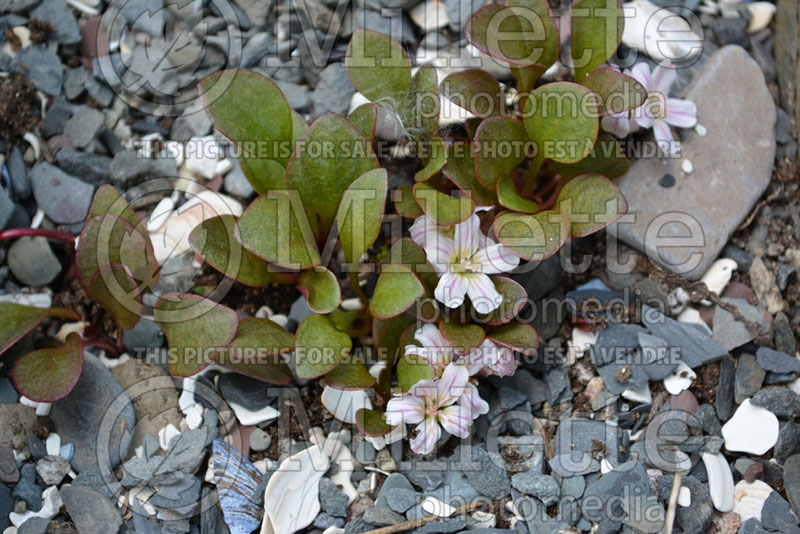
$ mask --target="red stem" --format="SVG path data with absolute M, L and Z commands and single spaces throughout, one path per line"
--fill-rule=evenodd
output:
M 75 240 L 75 236 L 65 232 L 35 228 L 24 227 L 22 228 L 14 228 L 5 230 L 0 232 L 0 241 L 10 239 L 14 239 L 25 236 L 38 236 L 63 241 L 67 243 L 74 244 Z
M 93 346 L 101 349 L 106 351 L 109 355 L 116 356 L 120 354 L 117 349 L 108 342 L 104 340 L 100 339 L 95 339 L 93 340 L 84 340 L 84 346 Z

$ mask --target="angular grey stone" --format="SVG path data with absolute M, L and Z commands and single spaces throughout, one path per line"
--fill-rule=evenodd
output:
M 63 81 L 63 75 L 61 63 L 57 55 L 42 45 L 30 45 L 20 50 L 17 54 L 17 60 L 24 69 L 26 75 L 37 88 L 47 94 L 56 97 L 61 93 Z
M 70 470 L 70 465 L 65 458 L 59 455 L 49 455 L 37 461 L 36 466 L 37 473 L 46 486 L 58 485 Z
M 398 487 L 394 488 L 389 488 L 385 494 L 387 498 L 386 501 L 389 508 L 399 513 L 404 513 L 412 507 L 417 504 L 418 499 L 418 495 L 416 492 L 403 488 Z
M 457 461 L 456 467 L 462 470 L 471 484 L 479 493 L 495 500 L 500 499 L 510 494 L 511 487 L 507 471 L 501 466 L 505 465 L 503 457 L 496 452 L 488 452 L 480 446 L 460 445 L 455 454 Z
M 9 514 L 14 510 L 14 502 L 11 495 L 11 490 L 4 484 L 0 484 L 0 528 L 7 529 L 11 524 L 9 520 Z
M 647 499 L 652 493 L 646 469 L 642 462 L 627 462 L 617 466 L 611 471 L 594 481 L 587 484 L 582 500 L 583 518 L 600 524 L 600 532 L 616 532 L 621 528 L 623 521 L 636 514 L 629 514 L 628 510 L 636 510 L 640 513 L 648 503 Z
M 106 108 L 111 105 L 114 95 L 113 90 L 94 76 L 90 76 L 86 82 L 85 87 L 90 97 L 103 107 Z
M 81 148 L 87 147 L 96 137 L 103 126 L 105 118 L 102 112 L 90 107 L 82 107 L 66 122 L 64 132 L 74 147 Z
M 85 486 L 77 486 L 73 484 L 61 488 L 61 496 L 73 522 L 80 534 L 97 534 L 116 533 L 122 524 L 122 518 L 116 507 L 108 498 Z
M 324 530 L 333 526 L 333 527 L 342 528 L 345 524 L 345 520 L 340 517 L 334 517 L 324 512 L 320 512 L 316 517 L 313 524 L 315 528 Z
M 732 416 L 734 411 L 735 365 L 735 360 L 729 356 L 725 356 L 720 363 L 720 375 L 719 382 L 715 398 L 716 411 L 719 421 L 728 421 Z
M 697 114 L 708 133 L 703 137 L 691 130 L 682 130 L 683 158 L 641 158 L 632 164 L 628 173 L 616 181 L 628 201 L 629 211 L 635 218 L 635 222 L 612 225 L 611 231 L 633 247 L 651 253 L 651 257 L 670 270 L 681 270 L 689 280 L 699 279 L 717 257 L 733 232 L 750 212 L 769 184 L 776 148 L 774 127 L 776 119 L 775 106 L 758 64 L 739 46 L 727 46 L 716 51 L 700 70 L 687 89 L 685 97 L 697 104 Z M 698 246 L 662 246 L 657 250 L 653 236 L 686 238 L 686 220 L 691 222 L 693 235 Z M 679 177 L 675 186 L 665 189 L 657 184 L 666 173 Z M 689 159 L 694 164 L 694 172 L 688 177 L 681 173 L 682 159 Z M 741 159 L 736 147 L 750 147 L 755 156 Z M 725 183 L 725 202 L 719 202 L 719 186 Z M 681 217 L 666 215 L 680 205 Z M 732 116 L 731 109 L 744 110 Z
M 75 446 L 75 453 L 71 463 L 78 473 L 102 463 L 102 469 L 114 469 L 127 452 L 136 423 L 134 410 L 130 400 L 105 365 L 89 352 L 85 350 L 83 371 L 75 387 L 67 397 L 53 404 L 50 416 L 63 442 L 72 442 Z
M 554 444 L 553 457 L 550 461 L 550 467 L 556 473 L 565 477 L 589 474 L 600 470 L 600 459 L 605 458 L 614 466 L 617 462 L 617 429 L 600 421 L 572 418 L 561 420 Z
M 781 424 L 778 439 L 774 447 L 773 456 L 780 464 L 784 463 L 786 459 L 795 454 L 800 453 L 800 425 L 792 421 L 788 421 Z
M 0 378 L 0 403 L 7 404 L 15 404 L 19 399 L 19 395 L 9 379 L 7 378 Z
M 40 511 L 42 504 L 42 490 L 35 482 L 35 468 L 31 476 L 25 476 L 23 468 L 23 473 L 19 481 L 14 488 L 12 495 L 15 499 L 25 501 L 28 510 L 35 511 Z
M 151 169 L 150 161 L 142 157 L 134 150 L 126 149 L 115 154 L 109 166 L 109 170 L 111 182 L 119 188 L 126 189 L 138 184 L 149 177 Z
M 15 209 L 15 205 L 8 196 L 4 188 L 0 193 L 0 228 L 4 228 L 12 222 Z
M 433 497 L 441 501 L 454 506 L 459 506 L 464 503 L 471 502 L 481 497 L 480 495 L 469 479 L 464 477 L 457 461 L 451 459 L 448 463 L 447 469 L 443 474 L 443 480 L 440 486 L 433 490 L 425 492 L 425 497 Z M 410 513 L 414 511 L 417 507 L 413 507 L 407 512 L 407 516 L 411 519 Z
M 347 496 L 337 485 L 327 478 L 321 478 L 319 485 L 319 498 L 321 507 L 324 512 L 336 517 L 346 517 L 349 504 L 349 500 Z
M 123 343 L 126 349 L 134 354 L 148 348 L 158 348 L 162 346 L 164 341 L 163 333 L 158 324 L 153 321 L 142 318 L 133 329 L 123 331 Z
M 49 22 L 51 25 L 57 41 L 61 44 L 68 45 L 72 45 L 80 43 L 81 37 L 77 22 L 73 13 L 64 0 L 43 0 L 37 7 L 30 12 L 30 17 Z
M 690 490 L 692 506 L 686 507 L 677 507 L 676 522 L 682 527 L 684 532 L 705 532 L 711 522 L 714 512 L 707 484 L 702 483 L 692 476 L 684 476 L 681 484 Z M 664 499 L 668 498 L 672 487 L 673 475 L 663 475 L 658 478 L 658 486 L 660 495 Z
M 49 519 L 38 517 L 32 517 L 21 525 L 17 531 L 17 534 L 45 534 L 46 530 L 50 523 Z
M 62 149 L 56 155 L 55 161 L 58 166 L 68 174 L 75 176 L 79 176 L 85 181 L 94 185 L 98 186 L 108 182 L 111 159 L 107 156 L 89 153 L 70 149 Z
M 728 352 L 723 346 L 705 332 L 701 330 L 694 325 L 686 323 L 681 323 L 665 315 L 653 308 L 643 306 L 642 315 L 642 321 L 650 333 L 666 341 L 669 347 L 674 350 L 689 367 L 694 368 L 709 362 L 716 360 Z
M 263 382 L 246 376 L 232 373 L 227 373 L 220 376 L 219 381 L 219 388 L 223 398 L 228 402 L 237 404 L 255 412 L 261 410 L 267 406 L 274 405 L 277 401 L 277 397 L 268 395 L 268 389 Z
M 204 136 L 210 132 L 212 127 L 212 123 L 206 114 L 204 110 L 200 110 L 193 113 L 179 116 L 174 122 L 170 134 L 171 139 L 183 142 L 189 141 L 193 137 Z
M 778 373 L 785 373 L 800 372 L 800 361 L 795 357 L 785 353 L 781 352 L 763 346 L 758 348 L 756 355 L 759 366 L 768 371 Z
M 311 93 L 307 86 L 293 83 L 288 81 L 276 81 L 279 87 L 286 97 L 290 107 L 295 110 L 304 110 L 308 109 L 311 97 Z M 321 81 L 321 79 L 317 87 L 319 88 Z M 345 109 L 344 114 L 348 111 Z
M 93 197 L 94 187 L 79 179 L 65 173 L 58 168 L 47 162 L 39 162 L 31 169 L 31 179 L 34 196 L 38 205 L 53 222 L 60 224 L 73 224 L 82 222 L 87 214 Z
M 18 239 L 9 248 L 7 261 L 10 270 L 19 281 L 26 285 L 33 287 L 39 287 L 47 285 L 55 279 L 61 271 L 61 264 L 52 250 L 48 241 L 44 237 L 36 236 L 32 237 L 26 236 Z
M 367 509 L 362 516 L 364 520 L 373 524 L 384 526 L 397 524 L 402 522 L 406 519 L 401 515 L 388 508 L 382 507 L 373 507 Z
M 752 404 L 766 409 L 770 411 L 780 418 L 791 419 L 800 418 L 800 396 L 790 389 L 782 387 L 768 387 L 759 391 L 751 400 Z
M 397 488 L 414 492 L 414 488 L 405 476 L 399 473 L 391 473 L 384 481 L 380 489 L 375 501 L 376 506 L 388 507 L 389 491 Z
M 800 454 L 795 454 L 787 459 L 784 463 L 784 485 L 787 497 L 796 515 L 800 517 Z
M 756 359 L 752 354 L 743 353 L 739 358 L 736 368 L 734 390 L 734 398 L 736 403 L 740 404 L 746 399 L 751 397 L 757 393 L 761 387 L 766 373 L 764 369 L 756 363 Z
M 513 474 L 511 480 L 512 487 L 525 494 L 538 498 L 543 502 L 546 507 L 557 502 L 561 494 L 560 487 L 554 478 L 549 475 L 532 473 L 529 471 Z
M 341 63 L 332 63 L 325 68 L 320 74 L 320 78 L 311 96 L 314 117 L 329 112 L 343 114 L 347 113 L 352 95 L 355 93 L 355 89 L 350 81 L 346 71 Z
M 11 184 L 11 189 L 14 195 L 17 199 L 24 200 L 30 197 L 31 193 L 31 186 L 26 165 L 24 161 L 22 152 L 18 145 L 13 145 L 10 152 L 8 166 Z
M 68 100 L 74 100 L 84 92 L 85 88 L 85 84 L 89 76 L 89 72 L 82 66 L 81 66 L 67 70 L 64 76 L 64 85 L 63 83 L 64 94 Z
M 798 532 L 798 519 L 791 510 L 789 505 L 777 492 L 772 491 L 764 502 L 761 512 L 761 521 L 763 526 L 768 530 L 789 533 Z
M 640 333 L 638 339 L 640 347 L 641 360 L 640 367 L 645 371 L 650 381 L 655 381 L 662 380 L 671 374 L 678 365 L 680 360 L 680 356 L 670 349 L 669 344 L 664 340 L 658 337 L 645 333 Z
M 234 161 L 233 168 L 225 177 L 223 184 L 223 188 L 227 193 L 245 198 L 247 198 L 254 194 L 254 190 L 252 186 L 245 176 L 238 162 L 239 161 Z
M 50 137 L 64 132 L 64 126 L 71 114 L 71 110 L 69 105 L 63 97 L 58 97 L 53 103 L 47 111 L 42 126 L 42 132 L 45 137 Z
M 183 473 L 176 473 L 174 479 L 167 484 L 160 485 L 158 492 L 149 499 L 148 503 L 156 507 L 170 510 L 184 516 L 188 516 L 196 509 L 200 499 L 202 485 L 200 479 L 194 476 Z
M 694 415 L 699 422 L 705 434 L 717 436 L 721 435 L 721 425 L 714 408 L 711 404 L 702 404 L 695 410 Z
M 574 476 L 570 477 L 563 477 L 561 481 L 561 493 L 563 497 L 571 497 L 575 499 L 580 499 L 584 492 L 586 485 L 585 477 L 581 476 Z
M 752 340 L 755 336 L 747 328 L 745 324 L 736 319 L 733 314 L 718 306 L 714 312 L 713 323 L 713 338 L 726 349 L 730 351 Z M 735 306 L 744 318 L 759 325 L 761 334 L 766 334 L 770 329 L 769 321 L 765 313 L 758 308 L 750 304 L 745 299 L 723 298 L 722 301 Z
M 742 523 L 739 529 L 737 534 L 771 534 L 767 530 L 763 528 L 761 522 L 757 518 L 753 517 Z
M 649 376 L 643 367 L 636 362 L 641 360 L 641 356 L 636 355 L 641 353 L 637 351 L 615 361 L 605 365 L 596 368 L 597 372 L 603 379 L 607 390 L 614 395 L 619 395 L 629 389 L 640 389 L 648 385 Z M 630 376 L 625 382 L 621 382 L 618 378 L 622 372 L 630 370 Z

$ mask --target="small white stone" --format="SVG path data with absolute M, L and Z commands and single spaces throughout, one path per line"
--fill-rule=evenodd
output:
M 37 416 L 42 417 L 49 416 L 52 405 L 52 403 L 46 403 L 42 402 L 37 405 L 35 412 Z
M 475 523 L 468 528 L 475 529 L 490 529 L 496 527 L 496 517 L 493 513 L 478 511 L 472 512 L 472 517 Z
M 683 362 L 681 361 L 671 375 L 667 377 L 662 381 L 667 391 L 672 395 L 676 395 L 689 388 L 697 376 L 695 372 Z
M 575 359 L 582 358 L 586 350 L 590 349 L 596 342 L 598 336 L 599 335 L 591 331 L 585 331 L 576 327 L 572 330 L 570 342 L 568 343 L 567 362 L 574 363 Z
M 747 9 L 751 15 L 750 21 L 747 30 L 748 33 L 756 33 L 767 27 L 770 23 L 776 11 L 776 5 L 766 1 L 758 1 L 745 4 Z
M 279 326 L 280 326 L 285 329 L 287 327 L 288 323 L 288 318 L 286 315 L 282 314 L 275 314 L 270 317 L 270 320 Z
M 345 530 L 342 528 L 334 526 L 331 526 L 324 530 L 322 534 L 344 534 Z
M 629 389 L 622 392 L 622 397 L 632 402 L 639 403 L 647 404 L 652 402 L 653 398 L 649 386 L 645 386 L 637 389 Z
M 85 321 L 80 321 L 76 322 L 71 322 L 63 324 L 56 334 L 55 339 L 63 343 L 66 343 L 66 338 L 70 333 L 74 333 L 81 334 L 86 327 L 89 323 Z
M 678 57 L 688 59 L 695 57 L 700 51 L 701 38 L 694 34 L 689 23 L 683 18 L 646 0 L 635 0 L 625 4 L 625 22 L 622 40 L 627 46 L 640 50 L 658 62 Z
M 215 170 L 215 174 L 218 174 L 223 176 L 229 172 L 233 167 L 231 160 L 228 157 L 219 161 L 216 166 Z
M 372 409 L 372 403 L 364 390 L 347 391 L 326 386 L 321 396 L 321 402 L 335 418 L 343 422 L 355 425 L 355 414 L 360 408 Z
M 346 299 L 341 302 L 341 308 L 346 311 L 359 311 L 363 309 L 363 305 L 359 298 L 349 298 L 351 299 Z
M 730 281 L 733 273 L 738 267 L 737 263 L 734 259 L 724 258 L 715 261 L 706 272 L 703 276 L 700 281 L 705 283 L 711 293 L 720 295 Z
M 797 394 L 800 395 L 800 378 L 796 379 L 790 383 L 789 384 L 789 388 Z
M 606 474 L 612 471 L 613 470 L 613 466 L 611 464 L 607 459 L 603 458 L 600 463 L 600 466 L 601 474 Z
M 29 511 L 23 514 L 19 514 L 13 512 L 9 514 L 9 518 L 13 525 L 18 528 L 27 521 L 32 518 L 37 517 L 47 519 L 52 519 L 58 514 L 60 509 L 63 504 L 60 494 L 56 486 L 50 486 L 42 492 L 43 503 L 42 508 L 37 512 Z
M 690 174 L 693 172 L 694 168 L 693 163 L 688 159 L 684 159 L 681 164 L 681 170 L 686 174 Z
M 263 305 L 256 311 L 255 316 L 257 318 L 269 318 L 274 314 L 272 310 L 268 306 L 264 305 Z
M 688 487 L 682 486 L 679 491 L 678 500 L 677 502 L 679 506 L 685 507 L 689 507 L 691 504 L 691 493 Z
M 154 232 L 158 230 L 162 227 L 174 210 L 175 205 L 173 200 L 169 197 L 165 197 L 160 200 L 149 216 L 146 228 L 148 232 Z
M 720 453 L 712 454 L 707 452 L 703 452 L 702 457 L 708 476 L 709 489 L 712 502 L 715 508 L 719 511 L 725 513 L 732 511 L 734 504 L 734 486 L 733 477 L 728 463 L 724 456 Z
M 722 426 L 722 436 L 725 442 L 725 448 L 732 452 L 744 452 L 759 456 L 764 454 L 774 446 L 778 438 L 779 426 L 777 417 L 771 412 L 763 408 L 752 405 L 750 399 L 746 399 L 738 408 L 731 419 Z
M 697 136 L 703 137 L 707 135 L 707 131 L 706 127 L 699 123 L 695 125 L 695 132 L 699 135 Z
M 742 523 L 751 518 L 755 518 L 761 521 L 761 513 L 764 502 L 773 491 L 771 487 L 761 480 L 755 480 L 750 484 L 746 480 L 742 480 L 734 486 L 734 499 L 733 512 L 739 514 Z
M 424 500 L 422 501 L 421 506 L 424 511 L 432 515 L 439 517 L 450 517 L 457 510 L 452 506 L 439 500 L 434 497 L 429 496 Z
M 158 431 L 159 444 L 162 450 L 167 451 L 170 441 L 176 436 L 180 435 L 180 432 L 174 425 L 170 424 Z
M 450 22 L 445 6 L 444 2 L 440 0 L 425 0 L 409 11 L 409 15 L 416 25 L 421 28 L 424 32 L 428 33 L 447 26 Z
M 243 425 L 248 426 L 253 426 L 276 419 L 280 416 L 280 412 L 276 409 L 270 406 L 266 406 L 258 411 L 252 411 L 234 402 L 229 402 L 230 406 L 233 410 L 237 420 Z
M 55 456 L 60 455 L 61 443 L 61 438 L 57 433 L 53 432 L 48 437 L 45 442 L 48 455 Z
M 210 135 L 202 137 L 194 137 L 188 142 L 184 153 L 186 169 L 192 174 L 208 179 L 213 178 L 216 174 L 217 165 L 219 158 L 219 145 L 214 136 Z
M 190 429 L 196 429 L 200 427 L 203 422 L 203 418 L 205 409 L 199 404 L 195 404 L 189 408 L 185 414 L 187 427 Z

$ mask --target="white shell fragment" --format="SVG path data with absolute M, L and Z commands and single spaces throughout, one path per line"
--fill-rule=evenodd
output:
M 60 494 L 56 486 L 50 486 L 42 492 L 43 504 L 41 508 L 38 512 L 29 511 L 22 514 L 11 512 L 9 518 L 13 525 L 18 528 L 30 519 L 36 517 L 50 520 L 58 514 L 60 509 L 63 504 Z
M 310 525 L 314 520 L 320 511 L 319 494 L 319 482 L 323 475 L 329 469 L 329 460 L 317 444 L 284 460 L 271 477 L 265 490 L 264 499 L 264 508 L 265 514 L 260 534 L 291 534 Z
M 702 459 L 708 474 L 709 489 L 712 502 L 715 508 L 719 511 L 725 513 L 733 510 L 734 502 L 734 486 L 733 477 L 728 463 L 724 456 L 720 453 L 712 454 L 705 451 L 702 455 Z
M 372 403 L 364 390 L 349 391 L 336 389 L 326 385 L 321 396 L 321 402 L 335 418 L 343 422 L 351 424 L 356 424 L 355 417 L 356 412 L 361 408 L 372 409 Z
M 679 491 L 678 500 L 677 502 L 679 506 L 684 507 L 689 507 L 691 504 L 691 492 L 688 487 L 682 486 Z
M 669 60 L 675 61 L 691 59 L 702 51 L 702 39 L 692 31 L 692 27 L 685 19 L 668 9 L 659 7 L 647 0 L 634 0 L 623 5 L 625 20 L 622 42 L 628 46 L 639 50 L 658 62 Z
M 747 9 L 750 13 L 751 17 L 747 30 L 748 33 L 756 33 L 764 29 L 769 25 L 777 9 L 776 5 L 770 2 L 764 1 L 745 3 Z
M 449 517 L 455 513 L 456 509 L 452 506 L 433 497 L 430 496 L 421 502 L 421 506 L 424 511 L 432 515 L 439 517 Z
M 713 294 L 720 295 L 730 281 L 734 271 L 738 268 L 738 264 L 734 259 L 724 258 L 715 261 L 701 279 Z
M 414 23 L 427 33 L 447 26 L 450 22 L 443 0 L 426 0 L 410 10 L 409 14 Z
M 664 379 L 663 383 L 667 391 L 672 395 L 676 395 L 689 388 L 697 376 L 695 372 L 683 362 L 680 362 L 678 366 L 672 374 Z
M 748 484 L 747 480 L 742 480 L 734 486 L 734 499 L 733 512 L 739 514 L 742 523 L 751 518 L 755 518 L 761 521 L 761 513 L 764 502 L 772 492 L 772 488 L 760 479 Z
M 746 399 L 738 408 L 731 419 L 722 426 L 722 435 L 727 450 L 733 452 L 743 452 L 759 456 L 764 454 L 774 446 L 778 439 L 779 425 L 777 417 L 771 412 L 763 408 L 752 405 L 750 399 Z

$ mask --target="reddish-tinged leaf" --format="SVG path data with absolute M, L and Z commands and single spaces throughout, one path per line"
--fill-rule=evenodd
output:
M 515 322 L 504 325 L 487 334 L 488 338 L 501 345 L 521 353 L 528 355 L 535 355 L 538 344 L 538 336 L 535 330 L 530 324 L 518 323 Z
M 475 205 L 471 197 L 465 196 L 457 198 L 443 193 L 435 189 L 425 182 L 414 184 L 412 191 L 417 202 L 425 213 L 428 216 L 439 225 L 450 226 L 465 221 L 474 211 Z
M 55 347 L 36 350 L 25 355 L 15 364 L 12 374 L 13 381 L 18 391 L 27 398 L 37 402 L 54 402 L 67 396 L 75 386 L 80 376 L 83 365 L 83 343 L 78 333 L 71 333 L 67 336 L 65 344 Z
M 405 100 L 412 87 L 411 63 L 402 46 L 384 34 L 368 30 L 357 30 L 353 34 L 346 53 L 344 64 L 351 81 L 356 89 L 371 101 L 390 109 L 397 110 L 405 105 Z
M 570 236 L 575 237 L 583 237 L 598 231 L 616 221 L 626 213 L 628 208 L 626 200 L 617 186 L 603 176 L 595 174 L 585 174 L 577 177 L 568 182 L 562 189 L 557 200 L 556 207 L 570 222 Z
M 91 298 L 112 315 L 117 325 L 123 329 L 131 329 L 137 324 L 142 313 L 142 306 L 141 297 L 135 280 L 127 267 L 119 264 L 109 264 L 101 267 L 92 278 L 90 284 Z
M 471 197 L 477 205 L 492 206 L 497 202 L 495 191 L 485 187 L 477 180 L 473 145 L 465 142 L 451 144 L 448 154 L 448 160 L 443 170 L 445 176 L 449 179 L 462 191 Z
M 4 352 L 40 324 L 43 319 L 48 315 L 48 309 L 22 305 L 10 302 L 4 302 L 0 304 L 0 353 Z
M 105 184 L 97 189 L 86 219 L 89 220 L 95 217 L 108 214 L 117 216 L 126 221 L 135 228 L 139 226 L 141 222 L 128 203 L 115 187 L 109 184 Z
M 379 437 L 388 434 L 393 428 L 385 422 L 384 418 L 382 413 L 375 410 L 371 410 L 366 408 L 361 408 L 356 413 L 355 417 L 357 426 L 361 432 L 370 437 Z
M 507 115 L 508 111 L 505 104 L 505 95 L 496 78 L 484 70 L 478 69 L 468 69 L 448 75 L 442 82 L 441 89 L 443 95 L 457 105 L 482 118 Z
M 334 274 L 324 267 L 319 266 L 303 271 L 299 276 L 297 288 L 306 298 L 309 308 L 316 313 L 326 314 L 331 312 L 337 308 L 341 301 L 341 296 L 339 284 Z
M 511 176 L 514 171 L 525 158 L 528 140 L 528 136 L 523 123 L 519 120 L 495 117 L 483 121 L 478 128 L 473 142 L 474 150 L 476 178 L 486 188 L 495 189 L 497 180 L 501 176 Z
M 457 324 L 443 319 L 440 323 L 440 330 L 443 336 L 454 349 L 460 354 L 468 354 L 480 346 L 486 337 L 486 333 L 480 326 L 472 324 L 462 325 Z
M 479 320 L 486 324 L 494 326 L 505 324 L 514 319 L 517 315 L 528 303 L 528 295 L 524 288 L 517 282 L 509 278 L 501 276 L 493 276 L 492 279 L 495 285 L 495 288 L 503 297 L 501 305 L 490 313 L 483 315 L 478 315 Z
M 398 315 L 409 309 L 418 298 L 422 297 L 425 293 L 423 284 L 410 268 L 403 265 L 392 264 L 383 266 L 370 303 L 370 311 L 373 317 L 387 319 Z
M 442 138 L 437 136 L 432 138 L 425 148 L 427 149 L 426 158 L 427 162 L 424 168 L 415 173 L 415 181 L 422 182 L 426 181 L 438 173 L 444 166 L 447 161 L 447 148 Z
M 587 75 L 583 83 L 587 87 L 595 92 L 598 96 L 599 112 L 603 115 L 613 114 L 637 108 L 643 104 L 647 97 L 646 89 L 635 79 L 609 67 L 603 67 L 596 69 Z
M 497 194 L 499 202 L 503 207 L 513 211 L 525 213 L 536 213 L 539 209 L 539 204 L 532 200 L 522 197 L 518 191 L 515 184 L 509 175 L 505 175 L 500 177 L 497 182 Z
M 601 175 L 611 179 L 624 175 L 629 167 L 629 163 L 619 143 L 611 136 L 607 134 L 601 134 L 589 155 L 579 162 L 570 164 L 555 162 L 551 162 L 550 169 L 561 176 L 562 181 L 569 180 L 578 175 L 591 173 Z
M 406 314 L 402 314 L 388 319 L 383 319 L 373 318 L 373 324 L 372 331 L 374 342 L 380 358 L 387 361 L 390 367 L 394 365 L 398 352 L 402 353 L 404 346 L 401 342 L 402 335 L 405 330 L 415 325 L 416 321 L 413 316 Z
M 435 375 L 435 370 L 428 360 L 412 353 L 405 354 L 398 360 L 397 369 L 397 374 L 398 378 L 397 385 L 398 390 L 402 392 L 406 392 L 418 382 L 422 380 L 432 379 Z
M 349 355 L 352 344 L 350 336 L 337 330 L 330 319 L 323 315 L 311 315 L 299 325 L 295 335 L 295 370 L 299 379 L 312 379 L 326 374 L 336 367 L 345 358 Z
M 545 211 L 530 215 L 506 212 L 500 214 L 495 220 L 493 226 L 495 233 L 499 240 L 515 254 L 526 260 L 541 261 L 555 254 L 563 245 L 569 235 L 570 221 L 560 213 L 553 211 Z
M 424 213 L 414 197 L 411 187 L 407 186 L 399 186 L 393 193 L 395 209 L 401 216 L 408 218 L 416 218 L 423 215 Z
M 187 293 L 166 293 L 156 303 L 154 309 L 154 318 L 166 336 L 172 353 L 169 365 L 170 373 L 177 377 L 191 376 L 201 371 L 216 359 L 217 354 L 233 340 L 238 328 L 239 322 L 236 312 L 229 308 L 201 296 Z
M 326 374 L 324 380 L 327 385 L 336 389 L 353 390 L 359 390 L 368 388 L 374 385 L 376 381 L 375 377 L 371 375 L 363 363 L 352 355 L 347 357 L 338 365 Z
M 580 83 L 585 79 L 586 75 L 604 63 L 617 50 L 623 34 L 624 18 L 620 0 L 577 0 L 572 6 L 570 15 L 572 44 L 571 52 L 575 69 L 575 80 Z
M 258 318 L 247 318 L 240 322 L 236 335 L 227 348 L 218 355 L 217 363 L 226 368 L 271 384 L 280 385 L 288 385 L 292 380 L 291 372 L 280 355 L 294 350 L 294 336 L 275 323 L 268 319 Z
M 364 138 L 371 142 L 374 142 L 378 113 L 378 109 L 375 103 L 367 103 L 360 106 L 350 113 L 347 118 Z
M 362 256 L 372 245 L 378 237 L 382 224 L 388 190 L 388 175 L 386 169 L 374 169 L 357 178 L 347 189 L 342 196 L 337 215 L 337 225 L 339 238 L 345 259 L 354 268 Z

